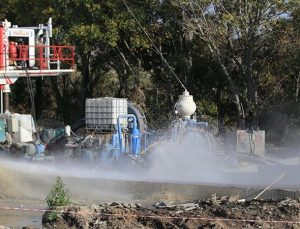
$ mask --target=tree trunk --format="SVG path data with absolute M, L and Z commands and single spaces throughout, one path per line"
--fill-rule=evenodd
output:
M 82 68 L 83 84 L 84 89 L 83 87 L 84 94 L 83 92 L 84 98 L 87 98 L 91 96 L 89 87 L 90 83 L 90 72 L 89 59 L 87 55 L 83 55 L 82 60 Z
M 238 128 L 245 129 L 245 116 L 244 111 L 241 104 L 239 96 L 238 91 L 230 75 L 225 66 L 222 62 L 219 56 L 216 58 L 217 66 L 219 66 L 221 72 L 227 80 L 232 94 L 233 94 L 235 105 L 236 103 L 236 106 L 238 117 L 237 116 L 238 122 Z
M 222 137 L 224 136 L 225 132 L 225 112 L 224 105 L 222 101 L 222 89 L 219 84 L 217 89 L 216 98 L 217 109 L 218 123 L 218 135 Z
M 192 57 L 192 53 L 191 52 L 190 47 L 187 48 L 188 50 L 186 54 L 186 74 L 184 80 L 185 78 L 185 85 L 189 88 L 191 88 L 192 84 L 190 78 L 191 78 L 192 68 L 193 61 Z
M 300 71 L 299 71 L 296 78 L 296 83 L 295 98 L 295 102 L 298 103 L 299 92 L 300 86 Z
M 257 99 L 257 87 L 256 82 L 253 75 L 253 61 L 252 52 L 250 48 L 246 48 L 244 52 L 244 59 L 245 73 L 247 89 L 248 104 L 249 114 L 249 128 L 257 129 L 258 127 L 258 113 L 257 108 L 258 110 Z

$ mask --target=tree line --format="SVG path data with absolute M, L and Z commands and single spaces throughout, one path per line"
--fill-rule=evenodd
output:
M 52 40 L 53 44 L 75 45 L 76 49 L 76 72 L 71 75 L 34 80 L 36 116 L 59 119 L 67 123 L 71 123 L 84 115 L 84 104 L 85 98 L 106 96 L 125 97 L 141 106 L 153 128 L 159 127 L 174 117 L 173 107 L 179 94 L 183 93 L 183 88 L 173 75 L 173 70 L 193 96 L 197 105 L 198 117 L 217 125 L 219 134 L 223 134 L 227 126 L 241 128 L 264 128 L 264 119 L 270 111 L 282 111 L 281 115 L 291 120 L 298 126 L 300 77 L 300 3 L 296 0 L 145 0 L 50 0 L 46 1 L 22 0 L 2 0 L 0 4 L 0 16 L 2 20 L 6 18 L 14 24 L 25 26 L 37 25 L 47 21 L 49 17 L 53 18 L 54 35 Z M 30 101 L 25 79 L 17 81 L 13 88 L 12 103 L 16 112 L 30 112 Z

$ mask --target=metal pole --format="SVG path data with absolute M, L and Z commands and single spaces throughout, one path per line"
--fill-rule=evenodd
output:
M 1 89 L 1 114 L 3 114 L 3 89 Z
M 48 29 L 46 29 L 46 39 L 45 52 L 45 56 L 48 70 L 49 69 L 50 69 L 49 52 L 50 46 L 49 48 L 50 44 L 49 35 Z
M 51 53 L 50 48 L 50 39 L 52 36 L 52 18 L 50 17 L 47 24 L 46 35 L 46 55 L 45 55 L 47 62 L 46 60 L 48 68 L 49 70 L 50 68 L 50 51 Z
M 10 108 L 9 99 L 9 93 L 11 92 L 9 84 L 5 84 L 4 87 L 3 91 L 4 105 L 4 113 L 9 112 L 9 106 Z
M 9 93 L 5 92 L 4 95 L 4 112 L 9 112 Z

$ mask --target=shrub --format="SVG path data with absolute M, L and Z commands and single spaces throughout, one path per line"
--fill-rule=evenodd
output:
M 61 206 L 66 206 L 70 204 L 70 198 L 68 189 L 65 189 L 65 185 L 62 180 L 61 177 L 57 176 L 56 181 L 46 198 L 47 203 L 50 208 Z

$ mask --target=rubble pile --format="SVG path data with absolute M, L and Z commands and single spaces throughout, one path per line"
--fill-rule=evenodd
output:
M 146 207 L 141 204 L 119 203 L 108 203 L 86 207 L 73 207 L 56 209 L 58 213 L 58 219 L 50 221 L 44 215 L 43 224 L 45 228 L 227 228 L 300 228 L 300 201 L 287 198 L 281 201 L 265 200 L 249 200 L 239 199 L 238 196 L 226 197 L 217 197 L 214 195 L 209 199 L 200 200 L 190 203 L 182 203 L 178 204 L 162 202 L 158 202 L 151 206 Z

